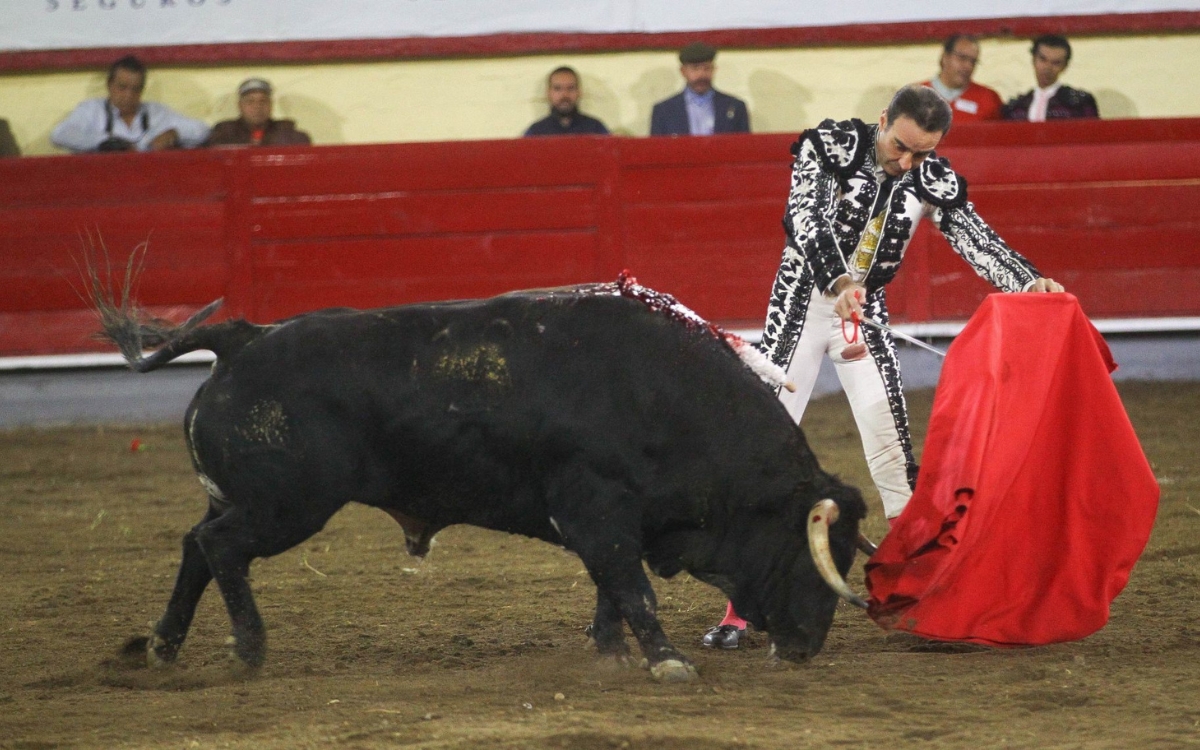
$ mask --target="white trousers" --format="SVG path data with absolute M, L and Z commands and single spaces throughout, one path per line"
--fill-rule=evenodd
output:
M 882 371 L 870 353 L 857 360 L 845 360 L 841 353 L 848 344 L 843 334 L 842 320 L 834 311 L 834 300 L 813 289 L 802 330 L 787 368 L 788 377 L 796 387 L 795 393 L 780 389 L 779 398 L 795 421 L 800 423 L 818 377 L 822 357 L 827 354 L 834 364 L 841 385 L 847 396 L 861 439 L 870 474 L 881 498 L 887 519 L 899 515 L 911 497 L 912 491 L 908 483 L 907 466 L 899 430 L 888 399 Z M 845 335 L 853 338 L 852 324 L 846 322 Z M 860 331 L 857 341 L 863 342 Z

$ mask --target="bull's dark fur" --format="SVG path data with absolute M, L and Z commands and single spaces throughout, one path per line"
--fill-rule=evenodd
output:
M 518 292 L 483 301 L 424 304 L 370 311 L 328 310 L 261 327 L 240 321 L 201 326 L 197 318 L 161 340 L 161 349 L 143 359 L 131 310 L 106 315 L 105 329 L 138 371 L 151 370 L 188 351 L 211 349 L 219 358 L 186 412 L 185 427 L 196 470 L 211 494 L 207 514 L 184 538 L 182 561 L 173 595 L 150 640 L 149 658 L 167 663 L 176 657 L 204 588 L 215 577 L 232 619 L 236 656 L 253 667 L 265 659 L 265 632 L 246 578 L 251 560 L 281 553 L 313 536 L 344 505 L 353 501 L 384 509 L 404 524 L 412 552 L 421 553 L 436 530 L 461 522 L 561 544 L 579 555 L 599 590 L 592 632 L 601 653 L 626 654 L 622 620 L 629 624 L 650 664 L 689 665 L 664 636 L 642 560 L 663 577 L 685 571 L 724 590 L 742 616 L 769 633 L 781 657 L 801 660 L 820 650 L 833 617 L 837 597 L 819 577 L 807 553 L 806 514 L 817 499 L 833 498 L 842 512 L 830 532 L 834 558 L 843 575 L 853 560 L 857 526 L 866 511 L 858 492 L 825 473 L 775 395 L 712 333 L 615 293 L 613 284 L 564 290 Z

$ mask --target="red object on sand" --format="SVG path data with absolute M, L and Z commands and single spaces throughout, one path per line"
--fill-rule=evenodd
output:
M 995 294 L 988 297 L 949 349 L 938 384 L 915 495 L 865 567 L 871 617 L 882 626 L 938 640 L 966 641 L 997 646 L 1035 645 L 1079 639 L 1107 623 L 1110 603 L 1123 588 L 1148 539 L 1157 509 L 1159 489 L 1110 377 L 1116 366 L 1104 341 L 1070 294 Z

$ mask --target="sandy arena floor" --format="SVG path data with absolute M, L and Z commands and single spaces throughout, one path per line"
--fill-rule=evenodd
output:
M 446 530 L 424 563 L 405 556 L 402 531 L 382 513 L 359 506 L 346 509 L 311 541 L 274 559 L 254 563 L 254 586 L 271 638 L 267 666 L 248 679 L 231 670 L 223 644 L 229 623 L 214 587 L 207 592 L 177 666 L 161 672 L 124 667 L 115 655 L 128 637 L 145 633 L 164 607 L 177 567 L 181 535 L 203 515 L 204 496 L 192 473 L 179 426 L 0 431 L 0 655 L 0 748 L 494 748 L 549 747 L 590 748 L 894 747 L 1157 748 L 1200 746 L 1200 546 L 1200 384 L 1131 383 L 1120 390 L 1162 487 L 1162 501 L 1153 538 L 1104 630 L 1080 642 L 1034 649 L 928 648 L 905 636 L 885 633 L 854 609 L 840 609 L 825 650 L 810 665 L 766 667 L 766 636 L 752 633 L 748 647 L 728 654 L 706 652 L 697 638 L 724 611 L 722 594 L 686 576 L 655 582 L 666 632 L 698 662 L 702 680 L 683 686 L 655 684 L 643 670 L 615 670 L 597 663 L 583 635 L 595 592 L 576 557 L 544 543 L 463 527 Z M 843 397 L 814 402 L 804 426 L 825 467 L 864 487 L 870 483 Z M 918 391 L 911 399 L 919 446 L 932 394 Z M 878 502 L 871 492 L 867 534 L 881 536 Z M 861 566 L 849 578 L 862 589 Z M 146 450 L 129 451 L 135 437 Z

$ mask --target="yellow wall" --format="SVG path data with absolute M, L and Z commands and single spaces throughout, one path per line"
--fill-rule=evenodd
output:
M 485 59 L 163 69 L 151 70 L 145 97 L 210 122 L 235 116 L 234 86 L 248 75 L 264 75 L 276 86 L 276 116 L 293 118 L 321 144 L 505 138 L 519 135 L 530 122 L 545 115 L 544 77 L 557 64 L 571 64 L 581 72 L 584 88 L 583 110 L 602 119 L 615 133 L 646 135 L 653 103 L 683 88 L 674 52 L 633 52 L 603 54 L 537 56 Z M 717 58 L 716 87 L 747 101 L 754 131 L 797 131 L 826 117 L 875 119 L 896 87 L 934 75 L 940 47 L 920 45 L 763 50 L 724 50 Z M 1103 117 L 1200 117 L 1200 33 L 1154 36 L 1081 38 L 1073 41 L 1074 59 L 1063 81 L 1096 94 Z M 8 119 L 24 154 L 59 153 L 49 142 L 49 131 L 80 99 L 104 95 L 103 72 L 0 75 L 0 116 Z M 1033 81 L 1027 40 L 984 40 L 976 80 L 997 89 L 1005 99 L 1029 89 Z

